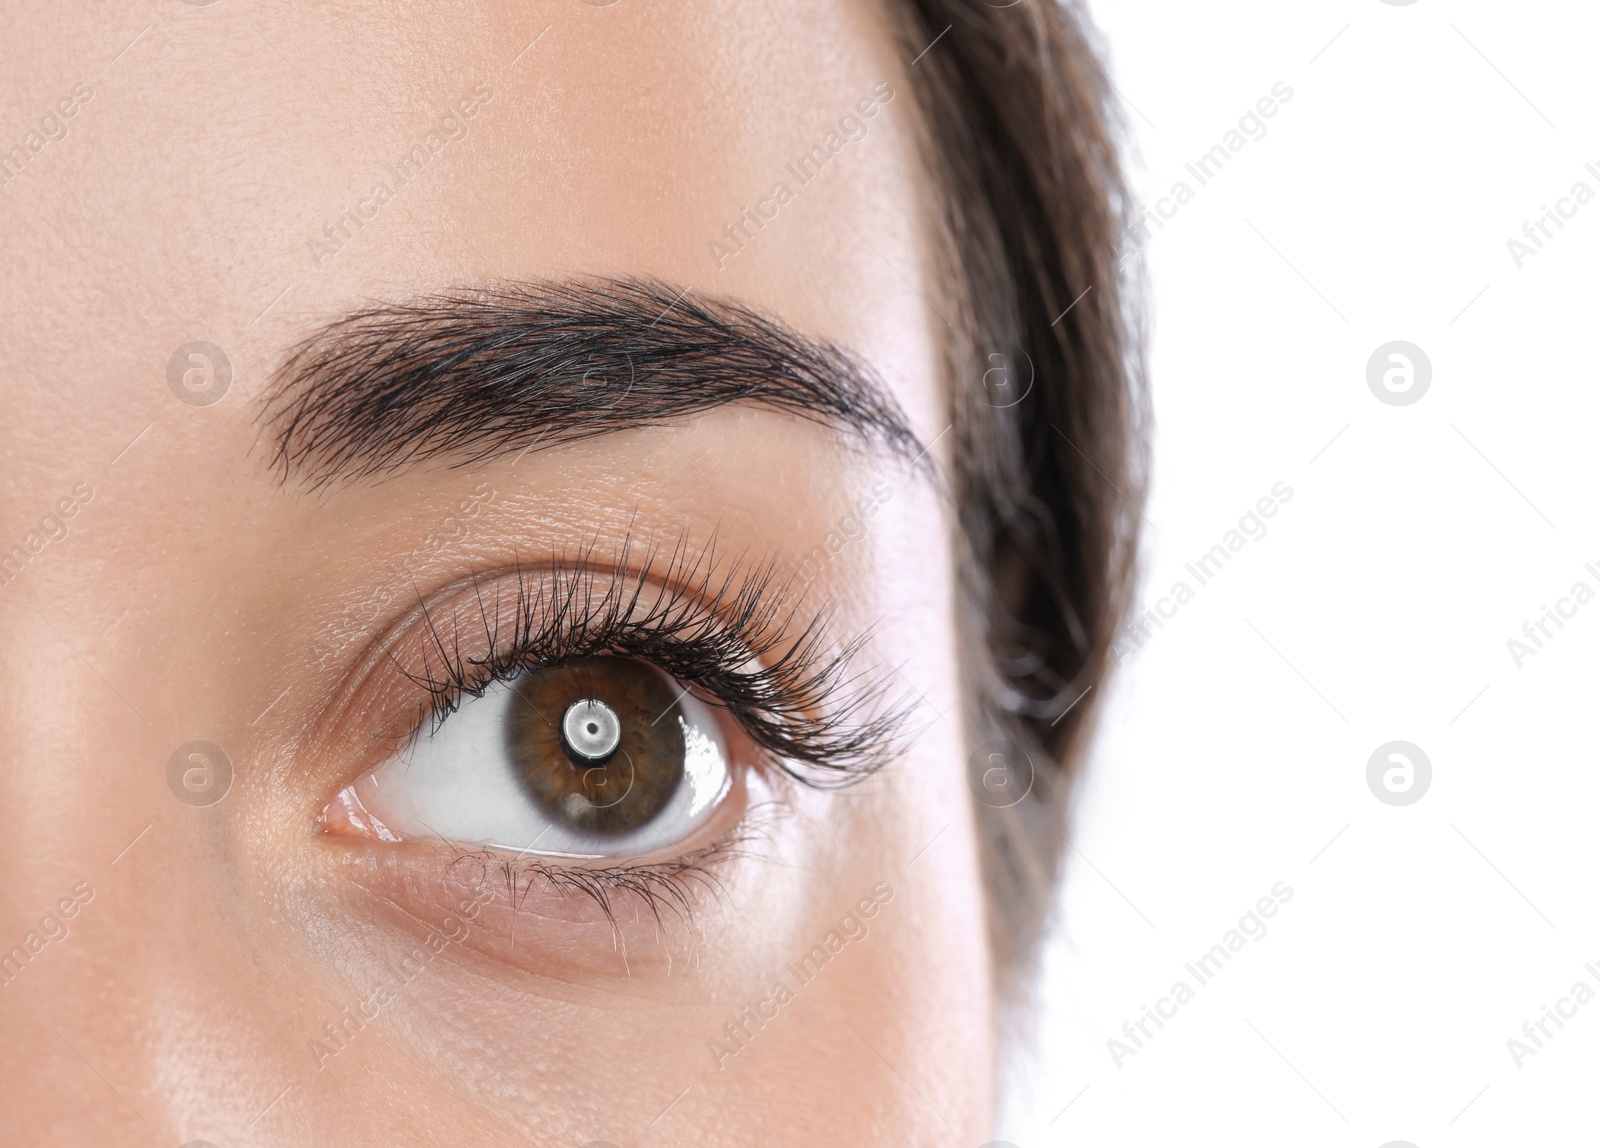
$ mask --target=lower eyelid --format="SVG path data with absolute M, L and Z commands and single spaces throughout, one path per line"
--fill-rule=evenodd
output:
M 404 846 L 342 851 L 334 856 L 338 875 L 361 892 L 349 909 L 393 929 L 397 938 L 389 950 L 414 947 L 421 928 L 458 941 L 447 947 L 454 959 L 478 958 L 560 980 L 600 977 L 630 980 L 649 970 L 668 971 L 687 957 L 712 915 L 733 850 L 715 846 L 675 867 L 638 866 L 593 870 L 515 859 L 502 854 Z
M 722 919 L 742 879 L 743 865 L 756 865 L 777 841 L 776 824 L 788 811 L 784 801 L 762 799 L 746 807 L 732 830 L 672 860 L 602 866 L 554 862 L 497 851 L 447 847 L 437 842 L 385 845 L 352 841 L 327 856 L 337 874 L 368 895 L 351 909 L 389 922 L 407 943 L 413 943 L 420 925 L 445 936 L 462 935 L 454 949 L 548 977 L 614 977 L 631 981 L 645 971 L 667 972 L 694 954 L 711 922 Z
M 802 802 L 829 801 L 825 796 L 797 790 L 783 775 L 755 768 L 741 771 L 738 788 L 696 837 L 670 856 L 602 864 L 527 857 L 430 839 L 398 842 L 328 835 L 311 860 L 326 880 L 350 887 L 340 904 L 387 934 L 374 951 L 385 961 L 412 948 L 427 930 L 451 939 L 443 959 L 495 978 L 510 969 L 537 976 L 541 985 L 607 982 L 634 987 L 643 975 L 667 975 L 691 960 L 717 929 L 746 927 L 735 906 L 752 904 L 773 881 L 805 881 L 808 870 L 797 866 L 811 837 L 800 824 L 784 826 Z

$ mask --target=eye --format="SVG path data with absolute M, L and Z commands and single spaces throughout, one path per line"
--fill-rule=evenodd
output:
M 328 830 L 394 840 L 443 838 L 450 843 L 581 858 L 639 856 L 681 845 L 709 820 L 733 788 L 728 751 L 715 713 L 676 681 L 643 661 L 601 654 L 526 672 L 464 699 L 457 710 L 340 793 L 324 812 Z

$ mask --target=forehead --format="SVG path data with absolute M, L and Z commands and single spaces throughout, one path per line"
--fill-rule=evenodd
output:
M 197 341 L 218 347 L 231 368 L 230 392 L 208 413 L 206 442 L 236 458 L 254 439 L 252 404 L 287 347 L 317 322 L 370 300 L 402 298 L 452 285 L 573 275 L 653 275 L 692 290 L 736 298 L 858 352 L 879 369 L 926 438 L 942 428 L 933 382 L 940 320 L 927 304 L 920 180 L 901 54 L 877 6 L 841 1 L 648 8 L 626 0 L 613 4 L 256 6 L 169 4 L 127 8 L 114 21 L 67 14 L 15 18 L 5 33 L 19 67 L 3 98 L 11 159 L 0 194 L 8 220 L 0 276 L 14 332 L 0 349 L 0 369 L 24 416 L 1 434 L 23 437 L 41 467 L 91 447 L 98 465 L 143 427 L 189 410 L 173 400 L 194 360 L 175 352 Z

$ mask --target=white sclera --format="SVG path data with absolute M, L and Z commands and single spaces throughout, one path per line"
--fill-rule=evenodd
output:
M 419 732 L 413 744 L 361 777 L 352 787 L 364 808 L 402 839 L 442 838 L 458 845 L 487 846 L 533 854 L 580 858 L 636 856 L 670 848 L 697 828 L 728 790 L 731 776 L 725 747 L 715 716 L 708 706 L 686 693 L 678 700 L 679 722 L 686 746 L 683 777 L 676 792 L 649 823 L 624 836 L 604 837 L 555 823 L 534 804 L 519 779 L 506 744 L 506 729 L 515 692 L 509 683 L 495 683 L 479 698 L 469 698 L 435 730 Z

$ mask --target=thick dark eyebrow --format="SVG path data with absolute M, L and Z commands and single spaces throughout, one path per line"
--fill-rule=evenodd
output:
M 293 351 L 276 374 L 264 409 L 275 463 L 285 479 L 298 475 L 313 484 L 380 477 L 427 461 L 444 460 L 460 465 L 690 417 L 734 401 L 759 404 L 853 433 L 916 464 L 925 452 L 906 419 L 874 373 L 848 353 L 734 302 L 699 298 L 655 280 L 607 279 L 507 284 L 367 307 L 326 324 Z

